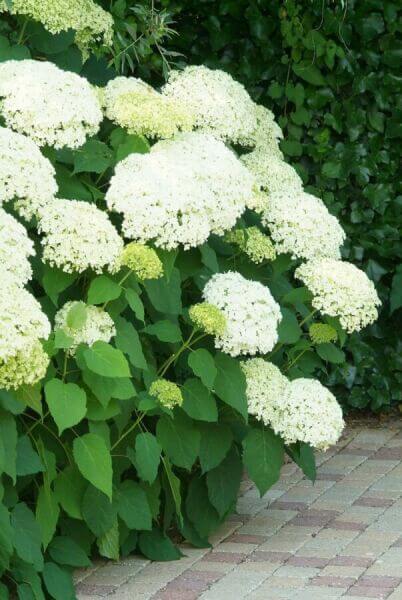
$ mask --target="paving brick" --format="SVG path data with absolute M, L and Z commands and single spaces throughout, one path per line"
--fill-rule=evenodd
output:
M 372 576 L 364 575 L 358 582 L 360 586 L 364 586 L 377 588 L 394 589 L 402 582 L 402 578 L 398 577 L 384 576 Z
M 349 588 L 348 593 L 345 597 L 350 599 L 351 597 L 384 599 L 388 598 L 392 590 L 388 590 L 381 588 L 369 588 L 365 586 L 356 585 Z
M 244 560 L 247 555 L 242 553 L 224 552 L 217 551 L 215 552 L 211 552 L 205 555 L 202 559 L 203 562 L 222 562 L 238 564 Z
M 276 500 L 271 504 L 269 505 L 269 509 L 289 510 L 294 511 L 303 511 L 307 509 L 308 508 L 308 504 L 306 503 L 293 501 L 292 503 L 291 501 L 285 502 L 287 501 Z
M 347 589 L 355 583 L 355 578 L 347 577 L 328 576 L 324 576 L 320 575 L 321 576 L 316 577 L 309 582 L 309 585 L 317 586 L 321 586 L 343 588 Z
M 247 561 L 258 562 L 265 562 L 284 563 L 290 558 L 292 557 L 292 553 L 282 552 L 258 551 L 256 551 L 247 557 Z
M 335 520 L 330 522 L 327 526 L 328 528 L 333 529 L 349 531 L 364 531 L 366 528 L 368 526 L 364 523 L 345 521 L 339 520 Z
M 268 536 L 258 535 L 249 535 L 245 534 L 235 533 L 227 538 L 226 541 L 227 542 L 245 544 L 251 544 L 260 545 L 268 540 Z
M 328 564 L 336 566 L 348 566 L 365 567 L 369 567 L 372 563 L 372 558 L 361 556 L 362 557 L 354 556 L 349 556 L 346 555 L 342 556 L 337 556 L 329 560 Z
M 303 556 L 297 555 L 299 556 L 292 556 L 287 562 L 288 565 L 299 567 L 311 567 L 320 568 L 326 566 L 329 559 L 321 557 Z
M 362 496 L 353 503 L 354 506 L 371 507 L 379 508 L 382 507 L 386 508 L 392 505 L 393 501 L 389 499 L 385 498 L 372 497 Z

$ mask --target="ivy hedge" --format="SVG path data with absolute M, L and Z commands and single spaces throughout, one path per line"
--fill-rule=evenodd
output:
M 379 321 L 359 334 L 354 334 L 346 344 L 346 361 L 332 368 L 323 381 L 335 387 L 338 398 L 348 407 L 378 411 L 402 400 L 402 345 L 400 337 L 402 322 L 402 218 L 402 196 L 398 171 L 400 167 L 401 112 L 400 69 L 402 61 L 401 30 L 401 6 L 397 2 L 376 0 L 339 2 L 289 0 L 279 5 L 258 0 L 167 0 L 163 3 L 175 13 L 176 26 L 179 36 L 173 40 L 176 49 L 184 54 L 189 63 L 198 63 L 225 70 L 244 83 L 254 98 L 274 111 L 286 136 L 281 147 L 287 159 L 300 173 L 307 189 L 323 199 L 332 213 L 339 218 L 349 238 L 343 252 L 344 258 L 358 263 L 375 283 L 383 303 Z

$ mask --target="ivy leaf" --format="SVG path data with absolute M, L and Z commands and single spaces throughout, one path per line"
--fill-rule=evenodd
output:
M 83 352 L 84 359 L 88 369 L 99 375 L 106 377 L 130 377 L 130 370 L 126 359 L 121 351 L 102 341 L 96 341 L 92 346 Z
M 313 85 L 322 86 L 326 85 L 326 81 L 318 68 L 310 62 L 306 61 L 303 61 L 299 63 L 293 63 L 292 68 L 295 74 L 302 79 Z
M 213 422 L 218 420 L 218 412 L 215 400 L 211 393 L 203 384 L 200 380 L 193 378 L 186 381 L 182 387 L 182 392 L 184 400 L 183 403 L 182 408 L 188 415 L 194 419 Z
M 87 172 L 92 172 L 100 174 L 104 172 L 109 167 L 112 165 L 112 152 L 108 146 L 104 143 L 94 139 L 89 140 L 76 151 L 74 159 L 74 173 Z
M 243 441 L 243 461 L 249 475 L 256 485 L 262 497 L 279 478 L 281 468 L 283 463 L 284 449 L 283 442 L 279 436 L 276 436 L 272 430 L 265 428 L 259 429 L 251 429 L 246 437 Z
M 112 464 L 110 453 L 102 437 L 92 433 L 88 433 L 76 438 L 73 443 L 73 453 L 75 461 L 82 475 L 95 487 L 112 499 L 112 478 L 113 477 Z
M 152 484 L 156 478 L 158 471 L 160 460 L 161 448 L 153 434 L 146 432 L 137 435 L 135 441 L 135 465 L 139 476 L 142 480 Z
M 246 383 L 245 376 L 238 361 L 222 353 L 216 353 L 215 362 L 218 372 L 215 381 L 215 392 L 222 401 L 231 406 L 247 420 L 248 412 L 246 394 Z
M 217 369 L 212 355 L 204 348 L 199 348 L 190 353 L 188 357 L 188 364 L 195 374 L 200 378 L 202 383 L 208 388 L 212 390 L 217 373 Z
M 100 275 L 91 281 L 90 286 L 88 290 L 88 304 L 101 304 L 117 299 L 121 293 L 121 289 L 120 285 L 115 282 L 110 278 L 104 275 Z
M 117 510 L 120 517 L 125 523 L 129 529 L 140 530 L 152 530 L 152 517 L 146 494 L 139 484 L 132 481 L 126 480 L 121 485 L 118 491 Z
M 58 379 L 52 379 L 45 384 L 45 395 L 49 410 L 59 430 L 59 436 L 65 430 L 79 423 L 86 416 L 86 404 L 87 400 L 85 391 L 77 385 L 73 383 L 65 383 Z

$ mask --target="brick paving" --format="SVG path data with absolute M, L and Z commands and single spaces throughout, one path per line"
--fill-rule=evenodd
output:
M 76 592 L 79 600 L 201 600 L 324 600 L 335 598 L 354 600 L 384 599 L 402 600 L 402 425 L 399 421 L 391 427 L 376 428 L 358 427 L 348 430 L 338 445 L 318 457 L 318 476 L 314 487 L 294 464 L 284 464 L 281 480 L 261 498 L 252 483 L 247 478 L 243 481 L 236 514 L 211 539 L 212 549 L 196 549 L 183 545 L 184 558 L 170 563 L 153 563 L 136 555 L 117 563 L 102 561 L 90 569 L 76 572 Z

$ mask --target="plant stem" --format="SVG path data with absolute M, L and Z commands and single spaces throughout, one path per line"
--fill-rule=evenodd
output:
M 310 346 L 306 348 L 296 356 L 296 358 L 288 364 L 288 365 L 284 370 L 284 372 L 287 372 L 301 357 L 306 351 L 310 350 L 311 347 Z
M 145 415 L 145 413 L 141 413 L 138 417 L 134 423 L 126 430 L 126 432 L 121 435 L 116 442 L 112 445 L 110 450 L 113 451 L 120 443 L 126 437 L 140 424 Z
M 132 272 L 131 268 L 117 283 L 117 285 L 121 286 L 131 274 Z M 110 301 L 106 301 L 102 306 L 102 308 L 104 311 L 106 307 L 109 302 Z
M 17 41 L 17 45 L 23 44 L 22 43 L 23 39 L 26 28 L 28 23 L 28 19 L 26 19 L 23 24 Z
M 206 334 L 202 334 L 195 338 L 194 337 L 196 330 L 193 330 L 189 337 L 175 353 L 170 356 L 160 368 L 157 374 L 162 377 L 166 372 L 172 363 L 174 363 L 179 357 L 186 349 L 190 349 L 193 344 L 197 342 L 201 339 L 206 336 Z
M 299 324 L 300 327 L 305 324 L 308 320 L 312 318 L 312 317 L 317 311 L 317 309 L 315 309 L 305 317 Z

